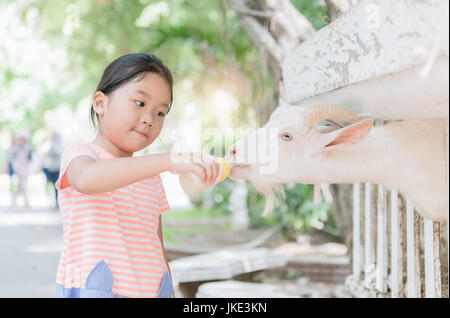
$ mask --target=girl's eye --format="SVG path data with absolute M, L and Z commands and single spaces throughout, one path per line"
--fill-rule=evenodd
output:
M 156 113 L 159 115 L 157 116 L 165 117 L 165 113 L 161 112 Z
M 145 103 L 140 101 L 138 101 L 136 100 L 135 102 L 138 106 L 143 107 L 145 106 Z
M 288 133 L 283 133 L 281 136 L 283 140 L 287 141 L 291 141 L 292 140 L 292 136 Z

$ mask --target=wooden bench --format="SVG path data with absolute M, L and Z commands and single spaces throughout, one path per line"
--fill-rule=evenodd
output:
M 175 289 L 179 291 L 184 297 L 194 297 L 199 286 L 204 283 L 212 281 L 232 279 L 236 275 L 267 269 L 285 266 L 288 260 L 282 255 L 268 248 L 263 247 L 255 248 L 233 247 L 219 250 L 214 252 L 180 258 L 169 262 Z

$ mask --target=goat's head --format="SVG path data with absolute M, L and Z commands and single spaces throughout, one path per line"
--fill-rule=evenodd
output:
M 315 202 L 320 201 L 320 187 L 324 192 L 325 198 L 330 202 L 331 196 L 328 190 L 328 184 L 323 183 L 324 177 L 323 164 L 328 158 L 329 150 L 335 147 L 358 143 L 365 139 L 372 127 L 372 119 L 359 121 L 340 106 L 328 105 L 313 105 L 306 107 L 302 107 L 282 105 L 276 109 L 264 127 L 233 145 L 228 152 L 226 158 L 231 164 L 231 179 L 248 179 L 266 198 L 265 216 L 271 212 L 277 200 L 283 197 L 283 183 L 296 182 L 315 185 Z M 346 122 L 353 122 L 349 125 L 345 126 L 341 121 Z

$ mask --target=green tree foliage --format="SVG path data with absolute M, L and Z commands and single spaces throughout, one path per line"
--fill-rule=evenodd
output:
M 173 72 L 177 83 L 185 77 L 193 81 L 199 95 L 205 90 L 209 89 L 205 82 L 212 82 L 227 87 L 227 76 L 231 71 L 249 79 L 243 85 L 245 89 L 235 93 L 240 100 L 243 110 L 241 115 L 235 116 L 238 124 L 244 123 L 248 118 L 245 109 L 261 104 L 265 107 L 273 106 L 274 102 L 271 98 L 271 89 L 275 84 L 256 48 L 241 27 L 233 12 L 223 3 L 219 1 L 202 0 L 198 1 L 178 0 L 161 1 L 155 0 L 126 1 L 121 0 L 57 0 L 35 1 L 21 1 L 20 11 L 24 21 L 31 12 L 37 12 L 36 28 L 54 48 L 63 48 L 67 53 L 68 63 L 63 71 L 68 75 L 58 84 L 72 88 L 60 95 L 56 89 L 42 95 L 51 99 L 42 98 L 40 104 L 58 106 L 54 99 L 66 102 L 74 109 L 78 101 L 92 94 L 105 66 L 114 59 L 124 54 L 134 52 L 151 52 L 160 56 Z M 34 113 L 38 118 L 42 113 Z
M 325 26 L 329 21 L 327 17 L 327 12 L 323 1 L 309 0 L 291 0 L 291 3 L 309 20 L 316 30 L 317 30 Z
M 204 82 L 215 82 L 234 91 L 241 103 L 241 111 L 234 114 L 233 122 L 237 125 L 249 122 L 249 116 L 257 116 L 262 113 L 270 113 L 277 103 L 273 99 L 273 89 L 276 84 L 258 51 L 244 31 L 234 13 L 227 5 L 227 1 L 217 0 L 135 0 L 131 1 L 119 0 L 22 0 L 16 4 L 24 22 L 32 16 L 37 18 L 32 26 L 35 30 L 36 36 L 49 43 L 52 49 L 61 49 L 65 51 L 67 61 L 63 67 L 54 69 L 55 73 L 65 74 L 58 78 L 58 88 L 49 88 L 42 82 L 40 98 L 35 105 L 28 110 L 33 121 L 27 121 L 25 116 L 25 125 L 34 130 L 43 122 L 41 118 L 46 110 L 58 107 L 63 103 L 67 103 L 73 110 L 81 99 L 92 94 L 105 66 L 115 58 L 121 55 L 132 52 L 152 52 L 160 56 L 171 69 L 177 82 L 185 78 L 192 80 L 199 95 L 204 91 L 211 89 Z M 318 29 L 323 26 L 324 7 L 319 0 L 290 0 Z M 15 77 L 22 76 L 14 71 L 14 65 L 7 65 L 2 67 L 1 83 L 6 86 Z M 244 81 L 239 91 L 226 83 L 230 72 L 244 76 L 250 81 Z M 205 119 L 205 125 L 213 122 Z M 250 108 L 256 112 L 247 112 Z

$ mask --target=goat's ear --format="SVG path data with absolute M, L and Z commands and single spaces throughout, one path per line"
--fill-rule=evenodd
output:
M 342 145 L 349 145 L 356 144 L 363 141 L 371 130 L 373 126 L 373 120 L 369 119 L 366 119 L 346 127 L 327 133 L 320 135 L 316 142 L 316 150 L 325 150 L 333 146 Z

